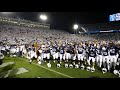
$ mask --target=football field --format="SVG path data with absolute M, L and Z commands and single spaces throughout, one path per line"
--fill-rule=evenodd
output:
M 30 64 L 28 60 L 29 59 L 27 59 L 23 57 L 5 57 L 3 61 L 3 65 L 4 63 L 13 62 L 15 63 L 10 65 L 9 65 L 3 68 L 0 68 L 0 76 L 1 78 L 5 78 L 4 76 L 6 75 L 7 78 L 90 78 L 94 77 L 99 78 L 118 78 L 118 76 L 117 76 L 112 73 L 106 72 L 108 73 L 103 74 L 102 71 L 101 71 L 96 68 L 95 72 L 85 71 L 87 70 L 82 70 L 79 68 L 65 68 L 62 63 L 61 68 L 57 68 L 56 65 L 58 63 L 55 63 L 51 62 L 51 68 L 49 68 L 47 67 L 47 63 L 42 63 L 40 66 L 35 60 Z M 27 70 L 27 72 L 23 72 L 23 73 L 16 74 L 15 71 L 17 72 L 18 68 L 23 68 L 20 70 Z M 10 74 L 10 70 L 14 70 L 11 72 Z M 8 73 L 9 71 L 9 75 Z

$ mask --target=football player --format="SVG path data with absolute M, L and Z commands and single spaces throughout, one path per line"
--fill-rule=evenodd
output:
M 0 51 L 0 65 L 2 65 L 4 56 Z
M 75 65 L 75 60 L 73 60 L 74 54 L 74 46 L 71 44 L 69 48 L 70 58 L 73 65 Z
M 96 69 L 94 67 L 95 63 L 96 51 L 96 47 L 95 49 L 94 44 L 91 44 L 88 50 L 88 55 L 89 59 L 88 60 L 88 65 L 90 66 L 91 65 L 90 61 L 92 61 L 92 65 L 91 69 Z
M 120 68 L 120 45 L 118 45 L 117 48 L 118 55 L 117 58 L 118 56 L 117 61 L 118 66 L 119 64 L 119 70 Z
M 68 57 L 67 50 L 67 46 L 64 46 L 64 50 L 63 59 L 65 63 L 68 63 Z
M 5 45 L 6 53 L 8 56 L 10 51 L 10 46 L 9 45 Z
M 43 59 L 43 54 L 41 46 L 40 48 L 39 46 L 37 54 L 38 58 L 37 57 L 38 63 L 42 64 L 41 63 Z
M 78 49 L 78 53 L 77 55 L 78 61 L 79 66 L 80 64 L 83 65 L 84 53 L 84 49 L 81 44 L 80 46 L 79 44 Z
M 59 51 L 60 63 L 61 63 L 63 59 L 64 51 L 64 47 L 62 46 L 61 45 Z
M 48 44 L 47 45 L 46 43 L 44 52 L 44 56 L 45 62 L 47 60 L 49 64 L 50 62 L 50 48 Z
M 109 64 L 108 66 L 109 60 L 109 58 L 108 47 L 105 43 L 102 47 L 102 56 L 103 66 L 104 68 L 108 68 L 109 71 Z
M 72 61 L 73 59 L 73 64 L 75 65 L 77 58 L 78 51 L 77 47 L 78 46 L 74 44 L 71 49 L 71 54 L 72 52 L 71 57 Z
M 20 48 L 18 44 L 16 47 L 16 56 L 20 56 Z
M 96 50 L 96 60 L 97 66 L 101 68 L 102 64 L 102 53 L 101 52 L 102 48 L 100 44 L 98 44 Z
M 109 70 L 112 66 L 111 65 L 113 62 L 113 68 L 115 69 L 117 61 L 117 48 L 112 42 L 112 45 L 110 45 L 109 52 L 110 57 L 109 55 L 110 60 L 109 64 L 108 65 Z
M 55 63 L 56 60 L 58 60 L 58 56 L 59 58 L 58 53 L 59 49 L 58 51 L 58 46 L 56 44 L 52 46 L 52 52 L 53 62 Z
M 30 64 L 31 64 L 33 59 L 37 59 L 37 55 L 36 54 L 35 49 L 31 48 L 30 50 L 29 48 L 28 55 L 28 56 Z

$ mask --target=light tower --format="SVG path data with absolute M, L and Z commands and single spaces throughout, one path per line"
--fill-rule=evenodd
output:
M 74 24 L 73 26 L 74 32 L 75 35 L 75 31 L 77 35 L 78 24 Z

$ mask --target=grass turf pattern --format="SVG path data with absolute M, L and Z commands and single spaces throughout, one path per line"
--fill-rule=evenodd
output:
M 44 78 L 88 78 L 92 77 L 105 78 L 118 78 L 118 76 L 117 76 L 112 73 L 106 72 L 108 73 L 103 74 L 102 71 L 101 71 L 96 68 L 94 69 L 96 69 L 95 72 L 85 71 L 87 70 L 82 70 L 79 68 L 75 69 L 77 68 L 65 68 L 63 64 L 63 62 L 60 68 L 57 68 L 56 65 L 58 63 L 55 63 L 51 62 L 52 67 L 50 68 L 47 67 L 47 63 L 42 63 L 40 66 L 34 59 L 31 65 L 29 62 L 29 60 L 23 57 L 5 57 L 3 61 L 3 63 L 8 62 L 15 62 L 15 64 L 12 68 L 11 66 L 10 69 L 14 69 L 23 67 L 27 69 L 28 70 L 30 71 L 22 74 L 16 75 L 9 77 L 10 78 L 35 78 L 39 77 Z M 9 69 L 8 67 L 7 69 Z

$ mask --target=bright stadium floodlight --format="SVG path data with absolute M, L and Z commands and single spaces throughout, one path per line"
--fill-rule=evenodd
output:
M 78 25 L 76 24 L 74 24 L 73 29 L 76 30 L 78 29 Z
M 75 32 L 76 31 L 77 34 L 78 24 L 74 24 L 73 28 Z
M 47 16 L 43 14 L 41 16 L 40 14 L 40 19 L 44 21 L 48 20 L 47 19 Z

